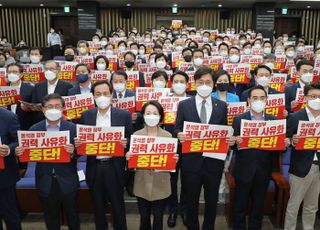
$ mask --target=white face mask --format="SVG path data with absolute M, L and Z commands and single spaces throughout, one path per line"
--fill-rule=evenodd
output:
M 320 100 L 318 97 L 317 99 L 311 100 L 308 101 L 308 105 L 311 109 L 316 110 L 318 110 L 316 111 L 320 110 Z
M 151 43 L 151 39 L 149 38 L 145 38 L 145 42 L 149 43 L 150 41 Z
M 53 32 L 56 30 L 52 29 L 50 31 L 51 33 L 55 33 Z
M 46 110 L 44 114 L 46 118 L 50 121 L 56 121 L 60 119 L 61 119 L 62 115 L 62 111 L 57 109 L 48 109 L 50 110 Z
M 140 49 L 142 50 L 139 50 L 139 54 L 142 55 L 146 54 L 145 53 L 144 49 Z
M 126 48 L 125 46 L 119 46 L 118 50 L 119 48 L 119 51 L 123 52 L 127 49 Z
M 106 109 L 111 103 L 111 98 L 109 97 L 101 96 L 97 98 L 95 98 L 95 102 L 98 107 L 98 108 L 102 109 Z
M 160 120 L 160 116 L 158 115 L 144 115 L 144 120 L 146 125 L 150 127 L 154 127 L 158 125 Z
M 230 62 L 235 63 L 239 62 L 240 58 L 238 55 L 231 55 L 229 59 L 230 59 Z
M 157 61 L 156 64 L 157 68 L 160 69 L 164 69 L 166 66 L 166 62 L 164 61 Z
M 303 46 L 299 46 L 298 48 L 297 46 L 297 51 L 300 52 L 304 52 L 305 48 Z
M 301 75 L 301 80 L 306 83 L 310 83 L 313 79 L 313 74 L 311 73 L 306 73 Z
M 179 45 L 180 46 L 177 46 L 175 47 L 176 51 L 182 51 L 183 49 L 183 47 Z
M 213 88 L 209 86 L 205 85 L 201 85 L 197 87 L 196 90 L 198 94 L 202 97 L 204 97 L 204 98 L 209 96 L 212 92 Z
M 30 58 L 31 62 L 34 63 L 39 63 L 40 61 L 40 56 L 31 55 Z
M 257 100 L 259 101 L 255 101 L 251 103 L 251 108 L 254 112 L 259 113 L 263 112 L 265 108 L 266 103 L 265 101 Z
M 8 75 L 8 81 L 11 82 L 18 82 L 16 81 L 20 80 L 20 76 L 16 74 L 10 73 Z
M 266 54 L 270 54 L 271 52 L 271 48 L 267 47 L 268 48 L 264 48 L 264 53 Z
M 226 51 L 221 51 L 220 54 L 222 57 L 227 57 L 228 56 L 228 52 Z
M 172 84 L 172 87 L 175 94 L 180 95 L 184 94 L 186 90 L 187 87 L 186 84 L 180 83 L 176 83 Z
M 268 85 L 270 82 L 271 78 L 264 76 L 261 77 L 257 78 L 257 80 L 256 80 L 258 85 L 261 85 L 263 87 L 269 86 Z
M 194 59 L 194 64 L 197 66 L 201 66 L 203 63 L 203 59 L 201 58 L 198 58 Z
M 204 43 L 208 43 L 209 42 L 209 38 L 207 37 L 203 37 L 203 41 Z
M 98 43 L 99 41 L 100 40 L 96 38 L 92 40 L 94 43 Z
M 101 63 L 97 64 L 97 69 L 101 71 L 105 70 L 106 68 L 106 64 L 104 63 Z
M 101 45 L 104 46 L 108 45 L 107 44 L 107 41 L 103 40 L 102 42 L 101 40 Z
M 108 56 L 112 56 L 113 55 L 113 51 L 111 50 L 106 50 L 106 55 Z
M 272 70 L 274 69 L 274 64 L 270 62 L 268 63 L 264 64 Z
M 134 49 L 132 49 L 131 52 L 136 55 L 138 54 L 138 50 Z
M 125 83 L 117 83 L 113 84 L 113 87 L 115 91 L 119 93 L 124 91 L 125 89 L 125 85 L 126 87 Z
M 256 48 L 260 49 L 261 47 L 261 45 L 260 44 L 256 44 L 255 43 L 254 48 Z
M 51 81 L 55 79 L 56 77 L 56 73 L 52 71 L 48 70 L 46 71 L 45 72 L 45 78 L 49 81 Z
M 79 53 L 82 54 L 86 54 L 87 53 L 87 49 L 83 47 L 79 48 Z
M 153 83 L 153 87 L 156 88 L 165 88 L 166 84 L 164 81 L 154 80 Z
M 246 47 L 243 51 L 245 55 L 250 55 L 251 53 L 251 49 L 247 48 Z
M 287 54 L 288 57 L 294 57 L 295 55 L 295 51 L 288 51 Z
M 240 40 L 240 44 L 242 45 L 246 43 L 246 40 L 242 40 L 244 39 Z

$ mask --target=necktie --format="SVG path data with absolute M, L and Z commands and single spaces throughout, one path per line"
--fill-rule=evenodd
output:
M 200 117 L 201 123 L 207 123 L 207 114 L 205 105 L 206 101 L 204 100 L 203 99 L 200 113 Z
M 119 99 L 120 98 L 124 97 L 123 96 L 121 92 L 118 94 Z

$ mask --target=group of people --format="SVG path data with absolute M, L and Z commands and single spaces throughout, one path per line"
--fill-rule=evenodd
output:
M 124 157 L 86 156 L 86 180 L 92 196 L 96 229 L 109 229 L 106 217 L 106 203 L 111 203 L 114 229 L 127 229 L 124 195 L 124 186 L 132 186 L 133 194 L 137 199 L 140 216 L 140 230 L 163 229 L 163 217 L 166 207 L 170 213 L 166 224 L 173 229 L 179 212 L 187 229 L 192 230 L 200 229 L 199 218 L 199 201 L 202 188 L 204 189 L 204 217 L 201 229 L 214 229 L 218 197 L 225 192 L 224 172 L 229 169 L 230 160 L 236 187 L 232 229 L 262 229 L 263 206 L 274 165 L 283 152 L 277 151 L 238 148 L 242 141 L 241 130 L 241 120 L 266 121 L 278 119 L 264 111 L 269 94 L 284 94 L 285 98 L 287 126 L 285 144 L 292 151 L 289 174 L 290 196 L 287 206 L 284 229 L 295 230 L 300 206 L 303 200 L 302 222 L 304 229 L 314 229 L 319 200 L 320 188 L 319 151 L 295 150 L 300 137 L 296 134 L 299 121 L 320 122 L 320 84 L 315 76 L 318 72 L 313 63 L 320 59 L 320 46 L 307 53 L 305 38 L 291 39 L 287 34 L 281 35 L 272 41 L 250 29 L 246 31 L 229 28 L 223 33 L 185 27 L 178 29 L 160 27 L 160 30 L 152 29 L 140 34 L 135 27 L 127 34 L 121 27 L 108 36 L 94 34 L 91 41 L 80 40 L 76 48 L 66 45 L 63 57 L 56 56 L 51 60 L 44 62 L 41 48 L 35 47 L 28 49 L 29 66 L 42 66 L 45 80 L 40 82 L 24 81 L 25 65 L 18 62 L 9 62 L 10 52 L 0 54 L 0 69 L 5 68 L 7 85 L 19 87 L 21 100 L 15 104 L 1 105 L 0 114 L 0 155 L 4 160 L 4 169 L 0 169 L 0 214 L 9 229 L 21 229 L 21 220 L 16 199 L 16 184 L 19 179 L 19 158 L 24 152 L 24 148 L 18 145 L 17 130 L 44 131 L 70 131 L 70 143 L 64 146 L 71 159 L 70 163 L 37 163 L 35 172 L 36 186 L 43 206 L 44 218 L 47 229 L 60 229 L 60 210 L 61 204 L 67 215 L 69 229 L 80 229 L 80 221 L 77 209 L 79 181 L 77 173 L 77 159 L 76 148 L 82 144 L 76 133 L 76 124 L 104 127 L 125 127 L 125 137 L 120 141 L 126 153 Z M 247 101 L 247 110 L 232 119 L 233 136 L 226 140 L 229 146 L 229 155 L 226 161 L 205 156 L 201 153 L 182 154 L 180 145 L 174 158 L 177 163 L 176 172 L 137 169 L 133 171 L 126 170 L 126 163 L 133 155 L 129 152 L 130 136 L 135 135 L 178 138 L 180 144 L 189 139 L 183 129 L 185 121 L 206 124 L 227 125 L 228 107 L 233 102 Z M 174 125 L 163 125 L 164 107 L 156 100 L 145 101 L 141 111 L 132 113 L 112 105 L 112 100 L 135 96 L 135 89 L 128 89 L 132 82 L 129 76 L 132 71 L 138 71 L 138 79 L 135 83 L 137 87 L 170 88 L 172 97 L 188 97 L 179 103 Z M 69 121 L 62 118 L 65 105 L 63 96 L 92 93 L 96 107 L 83 112 L 81 118 Z M 242 56 L 254 54 L 262 57 L 262 62 L 256 64 L 248 76 L 248 83 L 234 83 L 229 72 L 222 68 L 224 63 L 240 63 Z M 60 63 L 78 62 L 73 69 L 77 80 L 69 82 L 59 79 Z M 282 93 L 271 87 L 271 79 L 276 72 L 288 74 Z M 106 80 L 92 80 L 93 73 L 100 71 L 110 72 Z M 214 71 L 206 61 L 212 57 L 221 57 L 221 62 Z M 299 88 L 303 90 L 305 108 L 298 109 L 297 92 Z M 41 111 L 28 111 L 26 103 L 41 104 Z M 275 66 L 279 55 L 285 58 L 284 66 L 278 70 Z M 246 219 L 246 207 L 251 200 L 251 207 L 248 225 Z M 81 63 L 81 57 L 92 57 L 93 63 Z M 179 198 L 177 191 L 179 172 L 181 177 L 181 193 Z M 56 46 L 52 36 L 51 45 Z

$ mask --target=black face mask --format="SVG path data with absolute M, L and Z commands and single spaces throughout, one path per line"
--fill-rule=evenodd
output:
M 217 90 L 222 91 L 220 92 L 228 91 L 229 87 L 229 83 L 217 83 L 216 86 Z
M 68 61 L 73 61 L 74 59 L 74 55 L 67 54 L 66 56 L 65 54 L 65 60 Z
M 132 68 L 134 66 L 135 62 L 133 61 L 125 61 L 125 66 L 128 68 Z
M 184 59 L 186 62 L 191 62 L 192 58 L 192 55 L 186 55 L 185 54 Z

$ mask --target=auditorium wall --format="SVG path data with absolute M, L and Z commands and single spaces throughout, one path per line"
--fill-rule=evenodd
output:
M 2 7 L 0 10 L 0 37 L 7 36 L 9 40 L 16 44 L 20 39 L 24 39 L 30 46 L 38 46 L 42 47 L 46 46 L 46 35 L 50 28 L 50 16 L 57 8 L 8 8 Z M 118 27 L 122 27 L 128 29 L 134 26 L 143 31 L 147 28 L 159 26 L 157 23 L 157 17 L 171 15 L 171 9 L 147 8 L 132 8 L 131 19 L 126 19 L 122 17 L 122 13 L 120 8 L 102 8 L 100 12 L 101 28 L 105 34 Z M 232 26 L 236 28 L 247 28 L 252 26 L 252 9 L 230 9 L 229 19 L 220 19 L 221 13 L 219 9 L 202 8 L 200 9 L 179 9 L 179 13 L 176 17 L 181 16 L 194 17 L 194 27 L 199 27 L 222 30 Z M 319 40 L 320 26 L 320 10 L 289 10 L 287 14 L 301 16 L 301 31 L 312 45 Z

